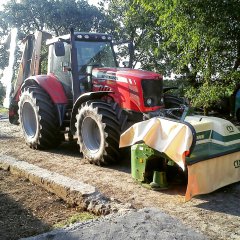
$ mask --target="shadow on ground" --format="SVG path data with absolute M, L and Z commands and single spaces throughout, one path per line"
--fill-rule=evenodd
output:
M 56 154 L 59 154 L 73 157 L 77 157 L 82 158 L 82 154 L 80 153 L 78 144 L 75 142 L 64 142 L 60 144 L 57 148 L 46 150 L 44 151 Z
M 226 214 L 236 216 L 240 216 L 240 207 L 236 208 L 236 206 L 240 204 L 239 203 L 240 195 L 239 190 L 236 190 L 240 183 L 236 183 L 229 185 L 217 190 L 217 191 L 211 193 L 206 195 L 203 195 L 196 198 L 198 198 L 202 200 L 207 201 L 206 202 L 196 205 L 196 207 L 215 212 L 225 213 Z
M 79 158 L 80 161 L 83 157 L 82 153 L 80 153 L 78 144 L 75 142 L 66 142 L 68 141 L 64 142 L 61 145 L 54 149 L 44 150 L 47 152 L 56 154 L 69 156 L 71 157 L 75 157 Z M 120 159 L 115 163 L 105 166 L 100 166 L 107 169 L 111 169 L 127 173 L 131 173 L 131 164 L 130 147 L 129 149 L 122 151 L 120 151 Z
M 0 239 L 3 240 L 11 239 L 12 240 L 30 236 L 42 233 L 50 229 L 48 225 L 37 218 L 33 216 L 31 212 L 23 208 L 22 205 L 10 198 L 7 194 L 0 192 L 0 229 Z
M 0 139 L 11 139 L 16 138 L 14 136 L 4 135 L 6 134 L 0 134 Z

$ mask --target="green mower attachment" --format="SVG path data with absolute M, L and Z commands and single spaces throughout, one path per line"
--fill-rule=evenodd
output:
M 153 188 L 163 189 L 167 187 L 166 172 L 168 165 L 178 165 L 185 173 L 187 170 L 188 182 L 185 199 L 189 200 L 194 196 L 201 194 L 209 193 L 217 189 L 232 183 L 240 181 L 240 133 L 237 127 L 230 122 L 226 120 L 214 117 L 198 116 L 187 116 L 184 121 L 178 121 L 170 119 L 158 117 L 135 124 L 122 134 L 120 140 L 120 147 L 131 146 L 131 166 L 132 176 L 136 181 L 147 183 Z
M 144 183 L 142 184 L 147 183 L 152 189 L 159 190 L 167 189 L 168 185 L 166 175 L 166 164 L 171 165 L 175 164 L 174 163 L 173 161 L 167 159 L 167 156 L 153 149 L 146 145 L 147 144 L 141 143 L 143 144 L 136 144 L 131 147 L 131 173 L 133 178 L 139 182 Z

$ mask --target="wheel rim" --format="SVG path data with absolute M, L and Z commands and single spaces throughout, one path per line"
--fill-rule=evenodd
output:
M 95 153 L 99 150 L 101 142 L 100 130 L 99 127 L 94 119 L 90 117 L 86 117 L 83 121 L 81 129 L 82 137 L 83 142 L 86 147 L 91 153 Z
M 22 108 L 22 122 L 24 130 L 28 137 L 34 137 L 36 133 L 37 129 L 37 121 L 36 116 L 34 110 L 32 106 L 29 102 L 25 102 Z

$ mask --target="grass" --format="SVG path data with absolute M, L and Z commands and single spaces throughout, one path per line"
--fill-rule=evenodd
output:
M 8 115 L 8 109 L 4 108 L 1 106 L 0 107 L 0 114 L 4 115 Z
M 55 229 L 58 228 L 67 227 L 77 222 L 81 222 L 97 218 L 98 217 L 88 212 L 83 212 L 75 214 L 67 219 L 55 224 L 54 224 L 53 228 Z

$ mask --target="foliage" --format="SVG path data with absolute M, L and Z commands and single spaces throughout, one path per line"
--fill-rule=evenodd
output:
M 239 70 L 240 62 L 240 7 L 239 0 L 232 0 L 222 1 L 214 0 L 196 1 L 184 0 L 180 1 L 174 0 L 157 1 L 151 0 L 137 0 L 136 2 L 145 8 L 146 12 L 152 14 L 156 20 L 157 27 L 161 27 L 162 41 L 155 49 L 156 52 L 162 52 L 168 55 L 173 67 L 172 70 L 177 73 L 182 77 L 184 76 L 190 87 L 187 91 L 187 95 L 192 98 L 193 104 L 197 106 L 204 106 L 204 108 L 208 108 L 220 99 L 224 94 L 232 94 L 236 80 L 233 73 Z M 160 31 L 153 26 L 153 31 Z
M 151 25 L 151 18 L 140 5 L 133 0 L 102 0 L 102 5 L 108 2 L 108 9 L 103 9 L 108 20 L 112 35 L 114 36 L 115 40 L 120 42 L 128 40 L 128 41 L 133 43 L 134 55 L 128 52 L 128 48 L 126 44 L 125 45 L 121 45 L 118 49 L 121 58 L 129 54 L 130 59 L 129 60 L 130 63 L 134 68 L 139 61 L 142 65 L 145 62 L 149 62 L 149 60 L 153 55 L 152 49 L 148 47 L 148 43 L 154 36 L 148 30 L 147 26 Z
M 6 108 L 0 106 L 0 115 L 7 117 L 9 113 L 9 110 Z
M 1 82 L 0 83 L 0 104 L 1 106 L 5 97 L 5 89 Z
M 8 54 L 7 49 L 5 45 L 0 45 L 0 69 L 4 69 L 8 64 Z
M 89 5 L 87 1 L 83 0 L 40 0 L 42 1 L 34 0 L 21 0 L 20 3 L 13 0 L 11 0 L 4 5 L 4 9 L 0 13 L 1 20 L 0 25 L 0 41 L 3 42 L 10 32 L 10 29 L 14 27 L 18 29 L 18 38 L 21 40 L 27 35 L 36 31 L 34 30 L 44 30 L 49 32 L 56 36 L 68 33 L 70 28 L 73 27 L 78 31 L 88 32 L 91 31 L 101 31 L 102 29 L 106 29 L 106 23 L 104 14 L 95 6 Z M 7 50 L 9 47 L 9 43 L 10 37 L 6 44 L 0 44 L 0 70 L 5 68 L 8 62 L 8 55 Z
M 223 96 L 223 89 L 221 88 L 216 84 L 211 84 L 211 85 L 206 82 L 204 84 L 199 86 L 199 88 L 189 87 L 186 92 L 186 96 L 191 99 L 194 99 L 194 101 L 192 101 L 192 106 L 195 107 L 202 108 L 206 110 L 210 108 L 215 103 Z
M 72 26 L 76 29 L 84 31 L 98 30 L 104 17 L 104 15 L 99 11 L 97 7 L 88 4 L 88 2 L 84 0 L 40 0 L 42 1 L 34 0 L 22 0 L 19 4 L 14 0 L 12 0 L 4 6 L 4 11 L 0 14 L 5 23 L 6 22 L 8 23 L 8 27 L 15 27 L 25 34 L 33 32 L 36 30 L 47 30 L 58 36 L 58 35 L 65 34 L 69 31 L 70 26 Z M 6 30 L 6 23 L 4 28 Z
M 179 78 L 175 80 L 164 80 L 163 82 L 163 86 L 166 87 L 177 87 L 177 89 L 174 89 L 167 92 L 170 93 L 176 96 L 183 97 L 185 94 L 186 86 L 187 88 L 186 81 L 183 80 L 185 79 Z

